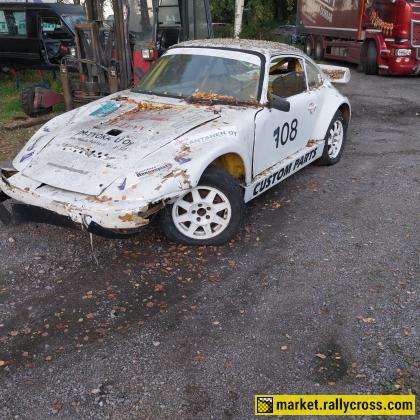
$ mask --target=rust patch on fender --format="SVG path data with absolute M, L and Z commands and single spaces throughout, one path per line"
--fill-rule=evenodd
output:
M 119 218 L 120 220 L 125 223 L 129 223 L 133 222 L 136 223 L 137 226 L 147 225 L 149 223 L 148 220 L 145 219 L 139 216 L 138 214 L 134 213 L 126 213 L 128 214 L 120 215 Z

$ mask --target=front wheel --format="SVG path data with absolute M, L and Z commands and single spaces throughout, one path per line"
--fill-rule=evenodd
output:
M 244 206 L 243 191 L 234 178 L 222 169 L 211 166 L 204 174 L 197 187 L 177 198 L 173 204 L 163 208 L 160 218 L 161 229 L 169 240 L 188 245 L 220 245 L 230 240 L 237 232 L 242 222 Z
M 365 72 L 366 75 L 374 75 L 378 74 L 378 64 L 377 62 L 378 58 L 378 54 L 376 45 L 374 41 L 369 41 L 365 47 L 364 57 L 363 60 L 364 60 L 363 65 Z
M 325 139 L 325 144 L 323 154 L 320 159 L 315 162 L 320 165 L 333 165 L 339 162 L 342 156 L 346 139 L 347 127 L 345 120 L 341 111 L 337 111 L 335 115 L 332 120 L 327 132 Z

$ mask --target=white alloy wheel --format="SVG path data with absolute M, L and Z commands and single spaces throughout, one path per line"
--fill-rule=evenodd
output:
M 334 123 L 330 130 L 328 140 L 327 139 L 328 154 L 331 159 L 335 159 L 340 153 L 344 138 L 344 129 L 343 124 L 341 120 L 337 119 Z
M 232 210 L 230 202 L 225 194 L 216 188 L 208 186 L 200 185 L 183 196 L 178 198 L 173 205 L 172 212 L 172 219 L 177 230 L 187 237 L 192 239 L 203 240 L 209 239 L 219 235 L 228 227 L 232 217 Z

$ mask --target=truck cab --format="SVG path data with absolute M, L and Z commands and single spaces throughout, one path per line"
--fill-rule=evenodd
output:
M 332 1 L 320 0 L 316 2 L 308 0 L 298 0 L 298 21 L 301 25 L 301 30 L 306 36 L 306 53 L 319 60 L 325 58 L 360 64 L 367 74 L 400 75 L 420 75 L 420 0 L 362 0 L 357 2 L 348 0 L 336 0 Z

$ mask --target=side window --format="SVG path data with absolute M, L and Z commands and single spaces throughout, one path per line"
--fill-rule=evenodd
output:
M 41 29 L 43 33 L 55 32 L 59 31 L 63 31 L 62 23 L 60 19 L 58 17 L 54 16 L 41 16 Z
M 17 35 L 20 36 L 27 36 L 26 16 L 26 12 L 24 11 L 13 11 L 13 16 L 17 30 Z
M 177 1 L 171 0 L 160 0 L 159 17 L 159 26 L 180 26 L 181 23 L 179 6 Z
M 5 12 L 2 10 L 0 10 L 0 36 L 4 35 L 8 35 L 9 33 L 8 25 L 7 24 Z
M 318 68 L 308 61 L 305 62 L 306 68 L 308 84 L 310 90 L 313 90 L 319 88 L 323 83 L 323 79 L 322 75 L 318 69 Z
M 26 15 L 26 11 L 20 11 L 0 10 L 0 36 L 27 36 Z
M 274 59 L 271 63 L 269 81 L 269 93 L 285 98 L 293 96 L 304 92 L 307 90 L 306 81 L 303 63 L 301 59 L 293 57 L 281 57 L 283 58 Z

